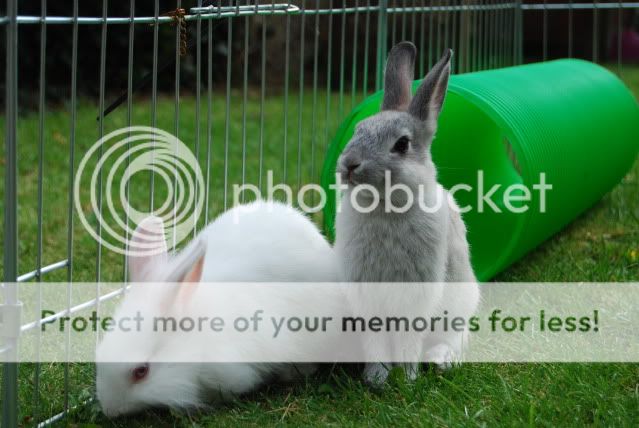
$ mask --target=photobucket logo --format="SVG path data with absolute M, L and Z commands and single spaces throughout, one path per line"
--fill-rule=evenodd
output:
M 204 191 L 204 181 L 202 172 L 195 157 L 188 147 L 176 137 L 160 129 L 141 126 L 134 126 L 116 130 L 103 137 L 88 150 L 80 162 L 74 183 L 74 201 L 76 210 L 83 226 L 97 242 L 116 253 L 138 256 L 154 255 L 162 250 L 161 239 L 175 246 L 187 238 L 194 228 L 204 206 Z M 130 203 L 128 187 L 131 181 L 137 174 L 153 175 L 166 190 L 164 201 L 156 201 L 152 212 L 139 211 Z M 151 240 L 136 242 L 134 247 L 129 247 L 128 239 L 141 221 L 152 214 L 163 220 L 167 237 L 159 237 L 158 242 Z M 90 205 L 82 205 L 82 197 L 88 186 Z M 98 228 L 92 227 L 85 211 L 96 218 Z
M 415 207 L 427 213 L 436 213 L 446 204 L 455 211 L 465 213 L 474 210 L 479 213 L 490 211 L 497 213 L 508 212 L 517 214 L 527 212 L 532 204 L 538 208 L 540 213 L 545 213 L 547 209 L 547 193 L 554 187 L 547 182 L 545 173 L 539 173 L 538 182 L 529 187 L 521 183 L 514 183 L 506 186 L 499 183 L 487 184 L 483 170 L 477 170 L 476 183 L 458 183 L 446 191 L 435 183 L 428 185 L 420 185 L 415 189 L 403 183 L 392 183 L 391 171 L 385 171 L 383 189 L 367 183 L 345 184 L 340 173 L 335 175 L 335 183 L 329 184 L 329 189 L 343 195 L 342 203 L 346 197 L 355 211 L 366 214 L 380 209 L 387 213 L 404 213 Z M 234 206 L 240 206 L 241 197 L 250 194 L 253 198 L 272 200 L 277 195 L 284 195 L 286 205 L 298 205 L 305 213 L 316 213 L 323 209 L 327 201 L 326 190 L 317 184 L 308 184 L 300 188 L 295 196 L 292 188 L 286 184 L 273 184 L 273 171 L 267 171 L 266 195 L 256 186 L 252 184 L 233 185 L 233 198 Z M 455 197 L 466 192 L 473 198 L 472 203 L 459 206 Z M 311 199 L 317 201 L 315 205 L 309 206 L 305 202 L 310 193 L 315 197 Z M 341 211 L 341 204 L 337 204 L 337 212 Z

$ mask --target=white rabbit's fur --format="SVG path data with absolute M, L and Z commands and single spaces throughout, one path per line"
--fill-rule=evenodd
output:
M 396 46 L 389 55 L 386 72 L 383 111 L 361 122 L 338 162 L 338 170 L 350 185 L 343 195 L 337 216 L 335 248 L 344 280 L 356 282 L 437 282 L 422 299 L 402 295 L 400 290 L 394 295 L 378 296 L 377 301 L 385 303 L 383 310 L 391 312 L 395 309 L 416 308 L 427 314 L 439 309 L 467 318 L 474 312 L 479 300 L 479 292 L 471 265 L 465 225 L 452 199 L 437 181 L 436 170 L 430 155 L 430 146 L 445 93 L 450 69 L 450 51 L 446 53 L 425 79 L 416 96 L 411 100 L 415 47 L 406 41 Z M 391 344 L 393 355 L 410 352 L 419 360 L 425 357 L 446 367 L 461 351 L 466 339 L 466 333 L 429 334 L 424 344 L 407 345 L 398 341 Z M 404 184 L 413 191 L 416 200 L 406 212 L 386 212 L 383 181 L 385 171 L 391 171 L 391 184 Z M 353 185 L 362 183 L 374 186 L 381 196 L 381 203 L 370 214 L 357 210 L 352 201 Z M 366 380 L 375 384 L 384 382 L 393 363 L 368 363 L 364 373 Z M 355 313 L 376 309 L 362 307 L 363 301 L 358 293 L 366 292 L 365 286 L 352 289 L 348 299 Z M 369 193 L 360 191 L 355 200 L 359 206 L 368 207 L 372 200 Z M 420 194 L 426 207 L 434 207 L 438 198 L 442 201 L 440 210 L 429 213 L 424 211 L 416 201 Z M 410 378 L 417 375 L 417 364 L 403 364 Z M 397 152 L 400 137 L 407 137 L 410 142 L 405 151 Z M 464 282 L 469 284 L 459 287 L 443 282 Z M 370 349 L 370 355 L 375 355 L 376 349 Z
M 228 211 L 220 216 L 177 256 L 169 257 L 163 252 L 152 257 L 129 257 L 131 281 L 142 281 L 263 282 L 336 282 L 338 273 L 332 249 L 309 219 L 293 209 L 278 203 L 256 202 Z M 150 363 L 147 377 L 139 383 L 130 382 L 132 370 L 166 347 L 174 353 L 182 349 L 186 352 L 216 353 L 234 362 L 234 356 L 258 355 L 274 345 L 272 341 L 239 340 L 210 350 L 205 341 L 195 346 L 180 334 L 162 334 L 159 344 L 156 336 L 141 334 L 127 334 L 114 330 L 106 334 L 97 351 L 96 390 L 104 413 L 111 416 L 132 412 L 153 406 L 188 407 L 201 406 L 214 399 L 228 399 L 255 389 L 270 378 L 288 381 L 313 372 L 315 365 L 225 363 Z M 167 301 L 175 307 L 183 303 L 163 295 L 140 291 L 149 287 L 133 285 L 118 309 L 117 317 L 138 311 L 153 316 L 164 313 Z M 213 315 L 216 307 L 232 306 L 240 311 L 244 304 L 255 306 L 255 297 L 239 290 L 231 302 L 210 302 L 198 297 L 204 286 L 184 284 L 179 287 L 197 287 L 189 298 L 188 316 Z M 131 241 L 143 241 L 146 234 L 163 234 L 161 220 L 150 217 L 141 223 Z M 304 305 L 315 305 L 319 303 L 301 299 L 283 301 L 282 305 L 297 305 L 304 314 Z M 278 345 L 287 347 L 292 353 L 309 351 L 292 342 Z M 111 363 L 99 362 L 115 360 L 126 350 L 126 361 L 134 362 Z M 201 272 L 194 268 L 203 259 Z

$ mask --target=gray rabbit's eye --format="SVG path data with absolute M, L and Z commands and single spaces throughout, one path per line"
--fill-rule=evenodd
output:
M 400 154 L 404 154 L 408 151 L 410 141 L 409 137 L 405 136 L 402 136 L 396 141 L 391 150 L 391 152 L 400 153 Z

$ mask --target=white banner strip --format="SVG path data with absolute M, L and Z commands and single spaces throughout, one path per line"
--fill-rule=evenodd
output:
M 337 283 L 263 283 L 133 284 L 123 293 L 124 284 L 41 283 L 20 286 L 20 305 L 1 305 L 0 339 L 18 338 L 17 352 L 7 352 L 6 343 L 0 342 L 0 360 L 22 362 L 124 362 L 253 363 L 316 362 L 639 362 L 639 337 L 637 330 L 639 307 L 639 283 L 554 283 L 412 284 L 394 283 L 357 284 Z M 478 287 L 481 295 L 479 307 L 473 304 Z M 71 308 L 66 304 L 70 288 L 73 301 Z M 5 284 L 5 290 L 16 285 Z

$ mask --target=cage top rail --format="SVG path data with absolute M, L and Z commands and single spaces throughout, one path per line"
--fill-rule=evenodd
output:
M 525 10 L 568 10 L 572 9 L 579 10 L 608 9 L 639 9 L 639 2 L 619 2 L 605 3 L 593 2 L 591 3 L 561 3 L 553 4 L 545 3 L 521 4 L 521 8 Z
M 364 12 L 378 12 L 383 9 L 385 13 L 438 12 L 484 11 L 519 8 L 523 10 L 571 10 L 616 9 L 639 9 L 639 2 L 583 3 L 559 3 L 555 4 L 543 3 L 526 4 L 514 1 L 510 2 L 490 4 L 473 4 L 388 7 L 368 5 L 363 6 L 336 8 L 301 8 L 291 3 L 283 3 L 247 5 L 194 7 L 189 10 L 190 14 L 183 16 L 188 21 L 202 19 L 216 19 L 260 15 L 311 15 L 348 14 Z M 71 24 L 77 21 L 80 25 L 93 24 L 128 24 L 132 22 L 140 24 L 169 23 L 173 21 L 173 17 L 161 15 L 157 17 L 152 16 L 134 17 L 103 17 L 41 16 L 19 15 L 17 19 L 17 24 Z M 10 20 L 3 15 L 0 19 L 0 25 L 5 24 Z
M 519 8 L 523 10 L 574 10 L 615 9 L 639 9 L 639 2 L 585 3 L 559 3 L 555 4 L 543 3 L 526 4 L 517 2 L 505 2 L 490 4 L 473 4 L 390 7 L 374 6 L 364 6 L 337 8 L 301 8 L 291 3 L 284 3 L 260 5 L 216 6 L 194 7 L 189 10 L 190 14 L 184 16 L 185 21 L 216 19 L 262 15 L 316 15 L 347 14 L 383 11 L 390 14 L 409 13 L 480 11 L 487 11 Z M 172 23 L 174 18 L 168 15 L 132 17 L 101 17 L 45 16 L 18 15 L 17 24 L 72 24 L 76 22 L 81 25 L 98 24 L 155 24 Z M 3 15 L 0 19 L 0 25 L 7 24 L 10 19 Z
M 289 3 L 265 5 L 226 6 L 222 7 L 212 6 L 191 8 L 188 14 L 184 16 L 185 21 L 216 19 L 262 15 L 315 15 L 348 14 L 384 11 L 389 14 L 410 13 L 447 12 L 478 11 L 492 11 L 518 8 L 518 2 L 506 2 L 493 4 L 421 6 L 393 7 L 371 6 L 364 6 L 340 8 L 302 8 Z M 128 24 L 132 23 L 139 24 L 170 23 L 174 21 L 173 16 L 114 17 L 101 17 L 43 16 L 19 15 L 17 19 L 17 24 L 72 24 L 76 22 L 81 25 L 94 24 Z M 8 22 L 8 17 L 0 17 L 0 25 Z

